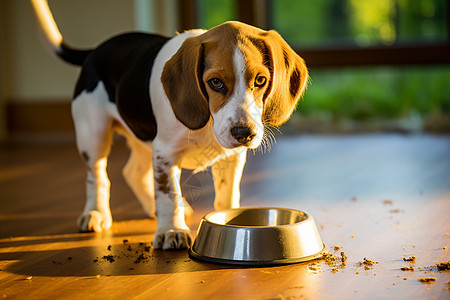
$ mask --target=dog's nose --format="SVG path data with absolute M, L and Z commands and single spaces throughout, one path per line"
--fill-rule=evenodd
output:
M 256 134 L 253 130 L 253 129 L 247 126 L 236 126 L 231 128 L 231 134 L 239 143 L 244 145 L 245 144 L 249 143 L 256 135 Z

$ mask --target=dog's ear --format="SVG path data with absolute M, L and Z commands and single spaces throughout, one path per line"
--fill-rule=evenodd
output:
M 265 63 L 269 65 L 272 77 L 268 89 L 264 107 L 263 120 L 266 124 L 274 126 L 280 126 L 289 119 L 296 106 L 299 99 L 306 88 L 309 77 L 307 68 L 304 61 L 284 40 L 276 31 L 266 31 L 264 40 L 268 51 L 268 58 L 270 61 Z
M 175 55 L 165 64 L 162 74 L 161 79 L 165 92 L 168 97 L 175 115 L 179 121 L 191 130 L 200 129 L 206 125 L 210 117 L 209 105 L 206 90 L 202 80 L 202 75 L 204 67 L 204 48 L 198 36 L 186 39 Z

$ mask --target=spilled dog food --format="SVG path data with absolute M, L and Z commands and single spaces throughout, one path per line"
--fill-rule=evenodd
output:
M 355 265 L 359 267 L 364 267 L 365 270 L 369 270 L 372 269 L 375 264 L 379 264 L 377 263 L 379 262 L 370 260 L 365 257 L 364 258 L 361 262 L 359 262 Z
M 403 257 L 402 260 L 406 262 L 415 262 L 416 260 L 416 256 L 411 256 L 409 257 Z
M 418 278 L 418 281 L 424 283 L 431 283 L 436 281 L 436 278 L 434 277 L 426 277 L 422 278 Z
M 435 267 L 439 270 L 437 271 L 441 271 L 450 270 L 450 260 L 446 262 L 442 262 L 435 265 Z

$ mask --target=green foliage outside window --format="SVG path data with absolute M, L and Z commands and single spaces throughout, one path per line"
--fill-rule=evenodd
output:
M 359 120 L 363 121 L 375 118 L 400 118 L 407 117 L 412 113 L 418 113 L 423 116 L 438 112 L 450 114 L 450 67 L 406 67 L 400 68 L 384 67 L 372 68 L 355 68 L 324 70 L 311 70 L 311 83 L 298 108 L 299 114 L 321 118 L 322 117 L 334 120 L 345 119 Z
M 360 46 L 391 45 L 398 43 L 415 41 L 424 42 L 445 40 L 447 35 L 446 28 L 446 0 L 316 0 L 312 1 L 286 0 L 273 0 L 273 9 L 274 27 L 292 44 L 304 47 L 318 47 L 330 45 L 356 45 Z
M 199 0 L 198 2 L 199 20 L 200 26 L 205 29 L 209 29 L 222 23 L 228 21 L 236 19 L 236 0 Z

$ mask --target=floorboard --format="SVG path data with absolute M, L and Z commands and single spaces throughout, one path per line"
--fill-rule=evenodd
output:
M 110 232 L 100 234 L 78 233 L 75 222 L 84 205 L 84 169 L 73 144 L 21 144 L 0 147 L 0 297 L 15 299 L 81 299 L 248 299 L 450 299 L 449 271 L 438 271 L 435 264 L 449 261 L 450 234 L 450 136 L 375 134 L 346 136 L 280 136 L 270 153 L 250 153 L 242 181 L 242 206 L 270 206 L 294 208 L 308 212 L 314 217 L 322 238 L 332 254 L 338 256 L 343 252 L 348 257 L 346 264 L 328 262 L 323 260 L 275 267 L 247 268 L 212 264 L 191 260 L 186 251 L 159 251 L 151 248 L 150 243 L 156 228 L 156 221 L 147 218 L 122 178 L 121 171 L 129 152 L 123 142 L 117 142 L 113 149 L 108 168 L 112 184 L 111 205 L 115 222 Z M 182 176 L 182 189 L 195 211 L 189 222 L 194 235 L 202 216 L 213 209 L 213 195 L 211 174 L 207 172 L 194 175 L 185 171 Z M 422 284 L 418 278 L 433 277 L 437 281 Z M 416 256 L 415 262 L 404 262 L 403 258 Z M 363 264 L 364 258 L 376 262 L 370 266 Z M 402 271 L 401 267 L 413 267 L 414 271 Z

